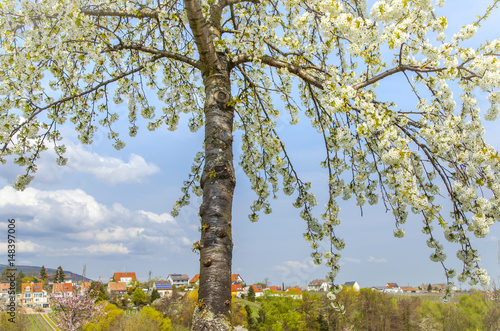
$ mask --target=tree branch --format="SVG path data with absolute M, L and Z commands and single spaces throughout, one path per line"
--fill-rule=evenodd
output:
M 210 37 L 209 24 L 205 19 L 203 15 L 201 6 L 199 0 L 184 0 L 184 4 L 190 27 L 193 33 L 194 39 L 198 50 L 201 63 L 204 71 L 206 71 L 215 66 L 218 68 L 220 66 L 214 45 Z
M 32 113 L 30 117 L 20 124 L 10 133 L 9 138 L 13 137 L 22 127 L 29 123 L 38 115 L 44 111 L 50 108 L 55 107 L 68 101 L 70 101 L 78 98 L 98 90 L 100 88 L 114 82 L 119 80 L 127 76 L 143 70 L 147 66 L 143 65 L 134 69 L 102 82 L 91 88 L 78 94 L 65 97 L 43 107 L 33 106 L 38 109 Z M 162 56 L 154 56 L 148 63 L 158 60 Z M 4 152 L 7 145 L 7 142 L 2 149 L 2 153 Z
M 221 3 L 223 6 L 224 7 L 237 4 L 240 3 L 247 2 L 251 2 L 255 4 L 260 4 L 260 0 L 225 0 L 221 1 Z
M 90 16 L 101 17 L 120 17 L 141 18 L 145 18 L 145 17 L 158 19 L 158 11 L 143 10 L 139 10 L 135 12 L 129 12 L 121 10 L 99 9 L 94 10 L 92 9 L 81 9 L 82 13 Z
M 265 64 L 277 68 L 283 68 L 287 69 L 290 73 L 294 74 L 306 82 L 322 90 L 324 89 L 322 80 L 307 72 L 305 68 L 282 61 L 267 55 L 264 55 L 258 59 Z M 242 54 L 237 57 L 235 61 L 233 61 L 233 66 L 247 62 L 253 61 L 253 56 L 248 54 Z
M 358 90 L 373 84 L 382 79 L 389 76 L 399 72 L 408 71 L 416 72 L 421 73 L 440 72 L 448 69 L 446 68 L 425 68 L 417 66 L 405 65 L 400 65 L 400 66 L 390 69 L 361 83 L 356 84 L 352 86 L 355 90 Z
M 138 44 L 132 44 L 126 45 L 120 44 L 110 48 L 104 51 L 134 50 L 155 55 L 159 58 L 167 58 L 180 61 L 190 65 L 200 70 L 201 70 L 201 66 L 199 61 L 193 59 L 183 55 L 176 53 L 157 49 L 150 47 L 143 46 Z

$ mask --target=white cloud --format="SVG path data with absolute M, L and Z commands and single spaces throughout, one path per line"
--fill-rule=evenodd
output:
M 82 241 L 86 241 L 93 240 L 98 242 L 102 242 L 127 241 L 132 239 L 137 238 L 145 231 L 145 228 L 132 227 L 126 228 L 119 226 L 115 226 L 111 227 L 108 227 L 98 231 L 94 230 L 69 234 L 68 237 L 77 240 Z
M 101 244 L 97 245 L 92 245 L 85 248 L 86 251 L 91 254 L 129 254 L 129 249 L 122 244 Z
M 6 186 L 0 190 L 0 210 L 2 210 L 2 214 L 6 214 L 10 217 L 19 217 L 33 219 L 26 224 L 28 230 L 44 232 L 52 230 L 54 231 L 72 232 L 102 224 L 112 216 L 112 210 L 96 202 L 94 198 L 83 191 L 79 189 L 71 190 L 66 190 L 44 191 L 29 187 L 24 191 L 17 191 L 10 186 Z
M 159 215 L 158 214 L 142 210 L 137 211 L 146 216 L 151 222 L 158 223 L 158 224 L 170 222 L 171 223 L 175 223 L 175 221 L 173 217 L 168 213 L 164 213 Z
M 302 273 L 302 272 L 310 270 L 317 267 L 311 260 L 305 262 L 295 261 L 285 261 L 282 265 L 278 265 L 274 266 L 274 269 L 286 273 L 298 273 L 296 272 Z
M 361 261 L 360 259 L 346 257 L 342 259 L 345 260 L 345 261 L 358 264 L 362 262 Z
M 53 256 L 61 256 L 63 257 L 96 255 L 100 256 L 105 255 L 126 255 L 130 253 L 130 249 L 123 244 L 112 244 L 106 243 L 104 244 L 95 244 L 84 247 L 77 247 L 65 248 L 57 249 L 51 248 L 48 253 Z
M 189 246 L 193 245 L 193 241 L 187 238 L 188 237 L 183 237 L 181 238 L 180 239 L 180 244 L 184 246 Z
M 494 236 L 488 236 L 487 239 L 487 241 L 498 241 L 500 240 L 496 237 Z M 500 241 L 499 244 L 500 246 Z
M 44 191 L 29 187 L 23 192 L 16 191 L 10 185 L 0 189 L 0 219 L 16 218 L 16 235 L 18 239 L 18 251 L 39 256 L 73 256 L 89 254 L 94 255 L 117 255 L 132 254 L 141 256 L 148 255 L 158 251 L 178 252 L 187 246 L 191 246 L 194 241 L 186 232 L 198 236 L 197 231 L 187 231 L 189 224 L 179 224 L 167 213 L 158 214 L 149 211 L 129 209 L 120 204 L 116 203 L 111 206 L 107 206 L 100 203 L 80 189 L 66 190 Z
M 151 163 L 146 162 L 144 158 L 135 154 L 130 154 L 128 163 L 117 158 L 105 156 L 101 156 L 96 153 L 87 152 L 82 145 L 75 145 L 71 143 L 66 143 L 67 151 L 65 155 L 68 159 L 66 167 L 82 173 L 88 173 L 109 184 L 128 183 L 138 183 L 142 182 L 143 178 L 160 172 L 159 167 Z
M 311 260 L 307 259 L 303 261 L 291 261 L 293 260 L 286 261 L 279 265 L 274 266 L 274 270 L 275 270 L 281 273 L 282 281 L 291 284 L 305 284 L 309 282 L 313 279 L 317 278 L 317 274 L 319 266 L 315 265 Z
M 284 264 L 286 267 L 293 268 L 307 268 L 313 265 L 311 261 L 305 264 L 299 261 L 288 261 L 284 262 Z
M 369 256 L 368 260 L 367 260 L 368 262 L 379 263 L 384 263 L 388 262 L 388 260 L 383 258 L 376 258 L 372 256 Z
M 17 240 L 14 245 L 15 245 L 15 254 L 20 253 L 26 253 L 41 252 L 45 250 L 46 250 L 46 248 L 31 241 Z M 7 252 L 8 245 L 7 242 L 1 242 L 0 244 L 0 248 L 1 252 Z
M 109 184 L 114 185 L 121 183 L 142 183 L 146 177 L 159 173 L 161 169 L 156 165 L 146 161 L 143 157 L 136 154 L 130 154 L 127 162 L 115 157 L 106 156 L 102 156 L 94 152 L 88 152 L 82 144 L 74 144 L 70 142 L 64 142 L 67 151 L 64 155 L 68 160 L 66 166 L 58 166 L 55 161 L 57 156 L 51 146 L 46 152 L 42 153 L 40 158 L 37 162 L 38 169 L 35 175 L 35 183 L 55 185 L 64 182 L 63 174 L 76 172 L 90 174 L 102 181 Z M 14 164 L 12 157 L 8 157 L 8 163 L 2 166 L 2 172 L 0 175 L 0 184 L 5 185 L 12 184 L 17 176 L 24 173 L 25 169 Z

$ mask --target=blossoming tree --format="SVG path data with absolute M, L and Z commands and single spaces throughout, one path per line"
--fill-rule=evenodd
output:
M 51 294 L 51 307 L 56 310 L 54 317 L 59 328 L 63 330 L 68 330 L 73 331 L 78 329 L 95 318 L 97 318 L 105 314 L 104 312 L 105 304 L 96 302 L 98 298 L 97 295 L 93 295 L 93 290 L 86 288 L 80 296 L 76 291 L 71 295 L 61 294 L 57 295 Z
M 106 303 L 102 302 L 97 302 L 99 298 L 99 287 L 101 283 L 99 282 L 94 285 L 90 283 L 85 283 L 86 266 L 84 266 L 80 291 L 73 287 L 73 292 L 62 292 L 50 294 L 51 308 L 57 311 L 54 316 L 59 329 L 72 331 L 80 329 L 86 324 L 94 319 L 99 318 L 107 314 L 105 310 Z
M 296 194 L 295 206 L 306 223 L 305 239 L 311 242 L 313 259 L 332 268 L 328 278 L 333 284 L 344 242 L 334 229 L 340 223 L 337 199 L 355 198 L 359 206 L 382 201 L 395 217 L 395 237 L 404 236 L 404 224 L 410 212 L 420 216 L 432 252 L 431 259 L 442 264 L 449 283 L 457 274 L 444 264 L 446 256 L 435 232 L 441 230 L 448 241 L 456 243 L 463 266 L 457 280 L 488 284 L 486 272 L 478 266 L 479 254 L 471 245 L 470 233 L 483 238 L 499 215 L 500 157 L 485 141 L 477 94 L 486 95 L 490 105 L 483 118 L 494 121 L 498 114 L 500 74 L 500 40 L 487 41 L 472 49 L 468 43 L 500 0 L 492 0 L 483 15 L 458 31 L 447 32 L 447 18 L 436 15 L 435 6 L 444 6 L 444 0 L 201 0 L 0 0 L 0 36 L 3 49 L 0 58 L 0 161 L 12 160 L 27 170 L 14 184 L 21 190 L 31 181 L 39 155 L 51 145 L 59 156 L 57 163 L 66 163 L 60 128 L 68 119 L 78 132 L 81 143 L 90 144 L 99 124 L 107 129 L 116 149 L 124 146 L 113 126 L 118 119 L 112 103 L 128 102 L 129 135 L 135 136 L 143 117 L 150 131 L 165 125 L 174 131 L 182 114 L 188 114 L 190 130 L 205 129 L 204 150 L 196 155 L 192 171 L 183 189 L 184 194 L 174 207 L 174 214 L 189 201 L 190 192 L 204 197 L 200 208 L 202 238 L 193 246 L 200 251 L 200 291 L 192 329 L 229 329 L 231 254 L 231 209 L 235 181 L 232 146 L 234 130 L 242 132 L 242 155 L 239 164 L 250 180 L 257 197 L 251 208 L 250 220 L 256 221 L 260 212 L 271 213 L 269 198 L 276 196 L 280 186 L 286 195 Z M 321 165 L 328 170 L 329 199 L 320 218 L 311 214 L 316 201 L 308 183 L 301 180 L 275 127 L 279 116 L 286 115 L 293 126 L 301 114 L 305 114 L 324 141 L 325 158 Z M 405 77 L 412 106 L 400 106 L 379 96 L 379 82 L 395 77 Z M 445 216 L 435 197 L 441 194 L 450 198 L 452 211 Z M 326 253 L 319 250 L 322 239 L 331 244 Z M 155 102 L 146 91 L 146 87 L 156 91 Z

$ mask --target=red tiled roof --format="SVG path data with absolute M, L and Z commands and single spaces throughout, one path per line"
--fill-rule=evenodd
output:
M 390 289 L 393 287 L 398 287 L 398 284 L 396 283 L 387 283 L 386 286 L 387 287 Z
M 297 295 L 302 294 L 302 292 L 300 288 L 298 287 L 291 287 L 286 290 L 287 293 L 293 295 Z
M 255 293 L 259 292 L 263 292 L 263 287 L 260 285 L 251 285 L 253 288 Z
M 126 284 L 123 282 L 110 282 L 109 281 L 108 286 L 109 291 L 127 291 Z
M 188 282 L 191 283 L 195 283 L 199 280 L 199 276 L 201 275 L 197 274 Z
M 57 283 L 53 284 L 53 293 L 66 292 L 72 292 L 73 290 L 73 284 L 71 283 Z
M 283 292 L 282 287 L 280 286 L 270 286 L 269 289 L 272 292 Z
M 401 286 L 400 288 L 404 291 L 416 291 L 416 288 L 409 286 Z
M 42 292 L 42 283 L 22 283 L 22 292 L 28 292 L 27 289 L 28 288 L 29 288 L 29 292 Z
M 133 278 L 131 279 L 135 281 L 137 280 L 135 272 L 115 272 L 114 275 L 114 277 L 117 282 L 121 281 L 121 278 Z
M 243 291 L 243 289 L 241 285 L 242 284 L 232 284 L 231 287 L 231 292 L 239 292 Z

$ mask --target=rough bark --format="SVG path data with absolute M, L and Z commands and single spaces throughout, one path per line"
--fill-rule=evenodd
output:
M 232 204 L 235 182 L 232 147 L 234 110 L 230 103 L 231 97 L 230 68 L 225 54 L 216 52 L 213 42 L 215 23 L 210 24 L 203 16 L 201 5 L 198 0 L 184 0 L 185 8 L 198 52 L 206 97 L 204 109 L 205 119 L 205 163 L 200 182 L 203 192 L 203 202 L 200 208 L 201 224 L 201 239 L 199 244 L 200 254 L 200 281 L 197 304 L 194 312 L 192 329 L 197 331 L 228 330 L 232 329 L 230 321 L 232 244 L 231 226 Z
M 205 162 L 201 180 L 201 184 L 203 191 L 203 202 L 200 208 L 202 231 L 200 243 L 200 274 L 199 297 L 193 318 L 193 325 L 192 330 L 227 330 L 231 329 L 230 321 L 231 283 L 232 239 L 231 230 L 232 204 L 235 181 L 233 162 L 232 144 L 233 138 L 232 133 L 234 113 L 234 109 L 229 105 L 230 95 L 229 69 L 224 54 L 218 54 L 221 71 L 213 72 L 203 78 L 206 90 L 205 115 Z

